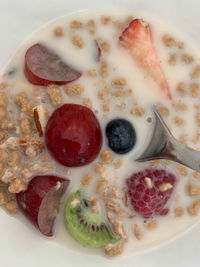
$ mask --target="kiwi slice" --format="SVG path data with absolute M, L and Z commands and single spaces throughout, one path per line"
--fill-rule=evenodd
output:
M 77 191 L 71 194 L 67 200 L 65 208 L 65 220 L 66 226 L 69 232 L 73 238 L 84 246 L 94 248 L 104 247 L 109 244 L 115 243 L 120 240 L 120 237 L 114 233 L 110 224 L 101 218 L 101 216 L 97 214 L 93 214 L 91 210 L 92 210 L 92 206 L 90 201 L 85 198 L 84 194 L 81 190 L 77 190 Z

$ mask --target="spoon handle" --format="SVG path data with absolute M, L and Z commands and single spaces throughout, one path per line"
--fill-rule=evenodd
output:
M 190 148 L 184 145 L 179 142 L 172 136 L 169 137 L 171 138 L 169 138 L 166 146 L 164 151 L 159 155 L 161 157 L 159 158 L 164 158 L 172 160 L 182 164 L 188 167 L 197 171 L 198 172 L 200 172 L 200 152 Z

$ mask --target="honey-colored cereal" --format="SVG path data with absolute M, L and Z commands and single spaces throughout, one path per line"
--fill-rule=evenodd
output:
M 94 180 L 94 178 L 91 174 L 87 174 L 85 175 L 84 175 L 81 181 L 82 186 L 85 187 L 89 186 Z
M 26 135 L 30 135 L 32 132 L 32 124 L 29 118 L 26 118 L 22 120 L 20 124 L 21 132 Z
M 26 183 L 21 179 L 17 178 L 13 180 L 10 184 L 8 188 L 9 192 L 12 193 L 18 193 L 25 190 L 26 188 Z
M 200 195 L 200 186 L 198 186 L 194 184 L 190 184 L 192 183 L 189 184 L 187 190 L 188 188 L 188 192 L 189 196 L 196 196 Z
M 105 78 L 108 74 L 108 65 L 106 61 L 104 59 L 101 63 L 99 73 L 102 78 Z
M 181 207 L 177 207 L 176 209 L 175 207 L 175 216 L 177 217 L 181 217 L 182 216 L 184 212 L 182 208 Z
M 200 179 L 200 172 L 194 172 L 193 175 L 194 178 L 196 179 Z
M 181 134 L 178 139 L 180 143 L 185 144 L 183 145 L 187 145 L 187 141 L 188 135 L 186 134 Z
M 99 90 L 97 94 L 98 98 L 101 100 L 105 100 L 106 97 L 110 94 L 110 90 L 104 89 L 103 90 Z
M 7 151 L 5 150 L 0 150 L 0 162 L 3 163 L 7 163 L 8 159 L 9 159 L 9 155 Z
M 113 155 L 111 151 L 109 150 L 103 150 L 100 154 L 101 160 L 102 158 L 103 163 L 108 164 L 110 164 L 113 160 Z
M 123 27 L 123 23 L 122 22 L 118 20 L 116 20 L 112 21 L 112 22 L 116 29 L 121 30 Z
M 112 96 L 117 97 L 117 98 L 120 97 L 126 97 L 131 96 L 133 92 L 132 89 L 125 90 L 123 89 L 117 89 L 119 90 L 114 90 L 116 91 L 112 92 Z
M 66 87 L 65 91 L 68 96 L 74 96 L 81 95 L 84 91 L 84 86 L 79 84 L 75 84 L 77 85 L 67 86 Z
M 9 158 L 8 163 L 7 161 L 8 166 L 13 167 L 15 167 L 19 165 L 21 158 L 20 153 L 17 151 L 13 151 L 9 154 Z
M 195 200 L 192 204 L 192 205 L 187 208 L 188 214 L 191 216 L 197 216 L 200 208 L 200 200 Z
M 144 108 L 138 106 L 136 107 L 132 109 L 131 108 L 130 114 L 134 116 L 140 117 L 144 116 L 146 112 Z
M 117 160 L 116 158 L 113 162 L 114 168 L 117 169 L 121 167 L 123 163 L 123 162 L 119 157 Z
M 90 109 L 92 109 L 92 103 L 91 99 L 87 98 L 83 98 L 83 105 Z
M 18 209 L 18 208 L 17 204 L 15 200 L 9 200 L 5 205 L 7 211 L 11 214 L 12 214 L 12 215 L 17 213 Z
M 102 51 L 106 52 L 110 52 L 111 47 L 109 43 L 107 42 L 103 42 L 101 45 L 101 47 Z
M 114 232 L 118 235 L 126 242 L 128 241 L 127 235 L 125 231 L 124 226 L 122 222 L 123 221 L 118 220 L 114 220 L 113 223 L 113 228 Z
M 101 163 L 96 163 L 94 166 L 94 171 L 97 173 L 102 174 L 105 170 L 105 168 L 103 164 Z
M 91 20 L 88 21 L 87 26 L 88 30 L 91 35 L 94 35 L 96 32 L 96 26 L 95 21 L 91 19 Z
M 142 231 L 138 225 L 139 224 L 133 223 L 132 222 L 131 227 L 133 232 L 136 238 L 136 239 L 141 240 L 142 239 L 144 235 Z
M 148 230 L 152 230 L 156 228 L 157 226 L 157 221 L 156 220 L 152 220 L 148 222 L 144 222 L 144 227 Z
M 6 106 L 8 101 L 7 96 L 5 92 L 0 92 L 0 106 Z
M 7 138 L 8 135 L 6 131 L 2 130 L 0 132 L 0 141 L 5 140 L 3 139 Z
M 188 110 L 188 106 L 184 103 L 172 101 L 174 102 L 172 104 L 176 111 L 187 111 Z
M 85 74 L 86 76 L 91 77 L 96 77 L 97 73 L 98 72 L 94 69 L 91 69 L 85 72 Z
M 176 42 L 174 38 L 167 34 L 165 34 L 164 36 L 163 34 L 162 40 L 165 46 L 170 47 L 172 47 L 176 45 Z
M 110 105 L 108 103 L 104 103 L 102 106 L 102 110 L 105 112 L 110 112 Z
M 185 120 L 177 116 L 175 116 L 173 120 L 174 123 L 178 126 L 184 126 L 185 124 Z
M 169 183 L 163 183 L 165 184 L 161 184 L 159 187 L 159 190 L 162 192 L 164 192 L 168 190 L 173 188 L 173 185 Z
M 171 53 L 169 56 L 168 61 L 169 65 L 175 66 L 174 65 L 176 64 L 177 60 L 177 54 L 175 53 Z
M 122 199 L 123 198 L 121 189 L 120 188 L 116 186 L 112 186 L 110 190 L 110 195 L 111 193 L 112 197 L 119 199 Z
M 199 84 L 195 83 L 192 83 L 190 86 L 190 96 L 194 98 L 198 97 L 199 91 Z
M 108 184 L 108 181 L 104 179 L 101 179 L 97 184 L 96 189 L 96 193 L 99 194 L 103 193 L 106 189 Z
M 7 197 L 5 192 L 1 190 L 0 193 L 0 206 L 4 205 L 7 201 Z
M 57 26 L 54 30 L 54 34 L 56 37 L 60 37 L 64 36 L 64 31 L 62 27 L 61 26 Z
M 125 211 L 124 211 L 119 203 L 116 199 L 117 198 L 111 198 L 107 200 L 105 206 L 106 210 L 112 211 L 112 212 L 120 217 L 126 217 L 127 215 Z
M 178 165 L 177 169 L 180 175 L 183 176 L 187 176 L 188 174 L 187 168 L 185 166 L 179 165 Z
M 162 105 L 158 105 L 157 107 L 162 116 L 164 116 L 165 117 L 169 115 L 169 109 L 166 107 Z
M 4 107 L 0 107 L 0 120 L 4 118 L 6 115 L 6 109 Z
M 185 83 L 181 82 L 179 82 L 176 88 L 176 90 L 180 93 L 185 93 L 187 91 L 187 87 Z
M 105 254 L 109 257 L 113 257 L 122 253 L 123 251 L 124 242 L 122 241 L 118 242 L 120 243 L 114 244 L 108 244 L 104 249 Z
M 194 57 L 192 55 L 185 53 L 181 55 L 181 58 L 182 62 L 187 63 L 185 64 L 190 64 L 194 62 Z
M 63 100 L 61 92 L 59 88 L 55 86 L 48 86 L 46 90 L 46 91 L 50 98 L 52 105 L 55 106 L 61 105 L 63 102 Z
M 84 46 L 84 41 L 82 37 L 78 35 L 76 35 L 72 37 L 72 42 L 74 46 L 80 49 L 82 49 Z
M 119 78 L 114 79 L 111 81 L 111 85 L 117 87 L 122 87 L 126 85 L 126 81 L 125 78 L 121 77 Z
M 147 177 L 145 177 L 144 180 L 146 184 L 148 189 L 154 188 L 153 187 L 153 183 L 151 178 Z
M 73 29 L 78 29 L 83 28 L 84 24 L 80 21 L 76 20 L 74 20 L 70 22 L 70 28 Z
M 192 71 L 190 75 L 191 79 L 195 79 L 199 78 L 200 74 L 200 66 L 198 66 L 200 65 L 196 66 L 194 70 Z
M 111 21 L 110 17 L 106 16 L 101 16 L 101 23 L 105 25 L 109 24 L 110 20 Z
M 179 49 L 183 49 L 184 47 L 184 42 L 180 41 L 178 43 L 177 41 L 177 46 Z
M 155 166 L 161 163 L 161 161 L 159 160 L 152 160 L 149 162 L 150 166 Z

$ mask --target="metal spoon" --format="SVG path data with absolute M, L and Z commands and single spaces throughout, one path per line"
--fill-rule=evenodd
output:
M 150 141 L 144 152 L 135 160 L 140 162 L 158 159 L 168 159 L 182 164 L 196 171 L 200 172 L 200 152 L 190 148 L 182 144 L 174 138 L 166 125 L 157 109 L 154 106 L 153 110 L 155 117 L 155 127 Z

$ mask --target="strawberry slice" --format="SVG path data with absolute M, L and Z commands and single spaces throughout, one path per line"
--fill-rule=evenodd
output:
M 24 72 L 26 77 L 30 83 L 44 86 L 52 84 L 61 85 L 71 82 L 77 79 L 81 76 L 81 73 L 64 63 L 56 53 L 42 44 L 38 43 L 28 49 L 25 55 L 25 61 Z
M 171 100 L 172 98 L 169 88 L 169 86 L 162 69 L 161 62 L 155 47 L 150 26 L 147 23 L 140 19 L 135 19 L 130 22 L 128 27 L 124 29 L 120 37 L 119 36 L 120 43 L 131 55 L 140 67 L 146 71 L 158 85 L 169 99 Z
M 54 222 L 59 208 L 60 200 L 66 190 L 68 186 L 70 181 L 67 179 L 50 175 L 44 176 L 37 176 L 33 178 L 30 182 L 26 191 L 21 192 L 16 195 L 17 201 L 19 206 L 24 213 L 30 220 L 32 222 L 38 227 L 41 233 L 47 236 L 53 236 L 53 232 Z

